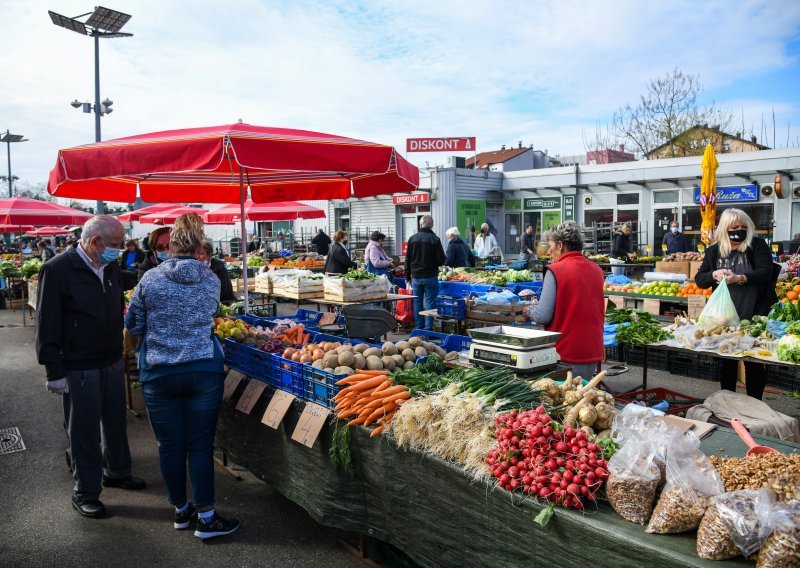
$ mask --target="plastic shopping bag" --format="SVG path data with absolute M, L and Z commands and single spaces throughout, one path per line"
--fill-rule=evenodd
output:
M 707 510 L 699 526 L 697 536 L 697 553 L 702 558 L 712 560 L 724 560 L 741 555 L 746 557 L 761 549 L 770 533 L 770 518 L 773 508 L 771 492 L 766 488 L 758 490 L 744 490 L 721 494 L 711 499 Z
M 414 321 L 413 300 L 403 300 L 396 302 L 395 313 L 395 319 L 401 323 L 411 323 Z M 398 288 L 397 293 L 400 295 L 412 295 L 412 291 L 410 289 L 402 288 Z
M 715 291 L 713 292 L 704 308 L 698 318 L 698 326 L 705 329 L 716 326 L 727 327 L 735 327 L 739 325 L 740 321 L 736 308 L 731 298 L 726 280 L 722 280 Z

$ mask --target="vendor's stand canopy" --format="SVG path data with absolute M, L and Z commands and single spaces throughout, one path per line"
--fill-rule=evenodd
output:
M 139 217 L 138 222 L 145 224 L 168 225 L 173 225 L 179 216 L 184 215 L 184 214 L 195 213 L 201 216 L 207 211 L 202 208 L 182 206 L 173 206 L 171 208 L 161 212 L 153 213 Z
M 155 213 L 159 213 L 171 209 L 175 208 L 175 203 L 160 203 L 144 207 L 136 210 L 121 214 L 117 217 L 120 222 L 129 222 L 138 221 L 143 216 Z
M 254 222 L 265 221 L 289 221 L 299 219 L 321 219 L 326 217 L 326 211 L 301 203 L 292 201 L 256 204 L 251 200 L 246 200 L 244 209 L 245 220 Z M 222 224 L 226 225 L 239 223 L 241 219 L 240 205 L 238 203 L 224 206 L 218 209 L 206 212 L 203 216 L 205 222 L 209 224 Z
M 33 230 L 29 230 L 26 234 L 26 236 L 49 236 L 62 235 L 69 234 L 69 231 L 59 227 L 48 226 Z
M 90 213 L 48 202 L 22 197 L 15 197 L 11 198 L 0 199 L 0 225 L 28 225 L 37 226 L 71 224 L 82 224 L 94 216 Z
M 719 166 L 712 145 L 707 145 L 705 149 L 701 164 L 702 174 L 700 197 L 701 219 L 701 239 L 707 246 L 713 239 L 713 232 L 715 225 L 716 203 L 716 172 Z
M 20 232 L 29 231 L 33 229 L 33 225 L 22 225 L 24 226 L 3 224 L 0 227 L 0 233 L 16 233 Z

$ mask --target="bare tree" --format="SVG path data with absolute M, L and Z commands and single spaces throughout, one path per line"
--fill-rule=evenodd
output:
M 23 180 L 17 180 L 14 184 L 14 195 L 49 202 L 55 202 L 55 197 L 49 194 L 44 183 L 33 183 Z

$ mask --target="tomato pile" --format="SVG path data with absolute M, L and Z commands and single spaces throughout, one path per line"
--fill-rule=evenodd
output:
M 597 492 L 608 476 L 607 461 L 602 458 L 602 447 L 590 441 L 587 432 L 567 426 L 562 431 L 546 412 L 543 406 L 535 409 L 522 412 L 513 411 L 506 414 L 498 414 L 495 419 L 495 432 L 498 448 L 487 455 L 487 463 L 502 487 L 510 491 L 520 489 L 539 498 L 560 504 L 567 508 L 584 509 L 585 501 L 595 501 Z

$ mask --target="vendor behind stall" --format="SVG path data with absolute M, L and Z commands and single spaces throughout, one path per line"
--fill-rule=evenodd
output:
M 344 230 L 339 230 L 334 233 L 333 242 L 324 267 L 324 273 L 330 273 L 343 274 L 352 268 L 356 268 L 357 264 L 351 260 L 348 250 L 346 249 L 347 239 L 347 234 Z
M 478 258 L 485 259 L 490 256 L 499 256 L 502 258 L 503 255 L 496 238 L 490 231 L 488 223 L 482 223 L 480 232 L 476 238 L 474 244 L 475 254 Z
M 202 248 L 198 256 L 198 260 L 207 264 L 211 270 L 220 281 L 221 286 L 220 291 L 220 302 L 227 305 L 239 301 L 233 292 L 232 283 L 227 268 L 224 262 L 214 257 L 214 250 L 213 243 L 209 240 L 205 240 Z
M 686 240 L 684 234 L 680 232 L 678 223 L 674 221 L 671 224 L 670 232 L 666 233 L 663 238 L 662 244 L 667 246 L 666 253 L 668 254 L 688 252 Z
M 614 235 L 612 246 L 612 257 L 620 260 L 627 261 L 635 256 L 635 254 L 632 250 L 631 235 L 632 230 L 630 225 L 624 224 L 618 228 Z
M 728 284 L 731 298 L 740 319 L 751 319 L 753 315 L 768 315 L 772 305 L 777 302 L 775 286 L 779 270 L 773 262 L 770 248 L 766 241 L 756 236 L 755 226 L 749 216 L 742 210 L 732 208 L 724 211 L 720 217 L 715 234 L 718 241 L 707 248 L 703 262 L 695 277 L 696 284 L 701 288 L 716 287 L 724 279 Z M 762 363 L 745 362 L 747 395 L 761 400 L 765 385 L 765 367 Z M 735 391 L 738 373 L 738 360 L 722 359 L 720 370 L 720 384 L 722 389 Z
M 603 292 L 604 278 L 602 269 L 582 255 L 583 240 L 579 226 L 574 221 L 568 221 L 546 232 L 545 239 L 548 243 L 548 251 L 551 260 L 546 271 L 540 300 L 533 309 L 533 318 L 536 323 L 544 326 L 546 330 L 562 334 L 555 347 L 562 362 L 572 365 L 574 374 L 588 380 L 595 375 L 597 365 L 604 357 L 603 333 L 605 312 L 605 301 Z

